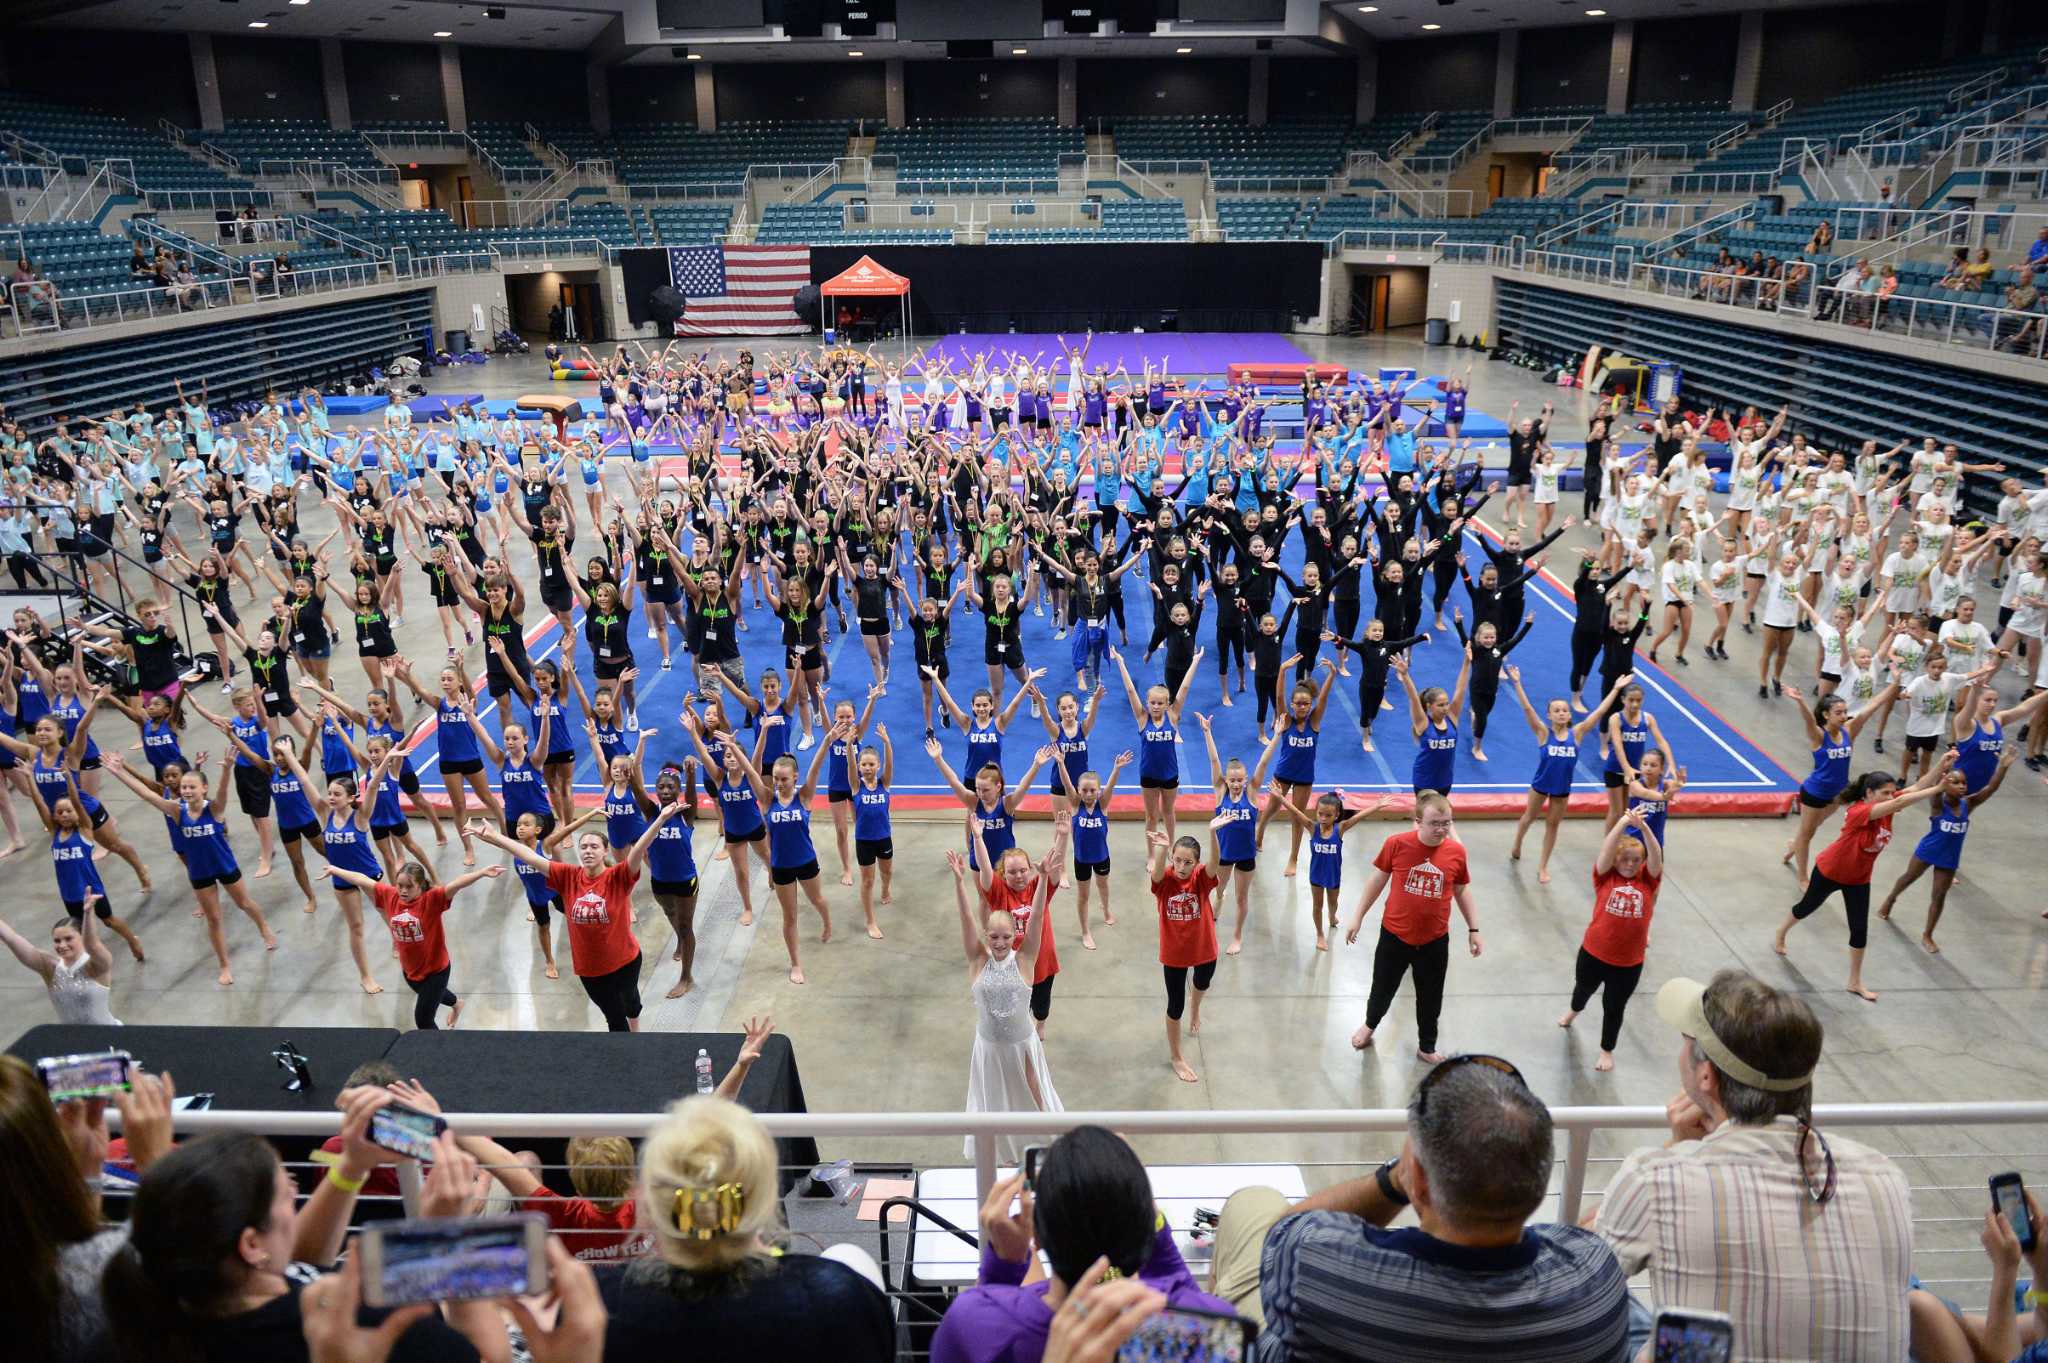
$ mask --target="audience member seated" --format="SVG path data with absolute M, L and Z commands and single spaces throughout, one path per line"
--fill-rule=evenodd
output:
M 2034 313 L 2040 308 L 2041 297 L 2032 268 L 2022 266 L 2018 272 L 2014 283 L 2004 290 L 2003 307 L 2011 312 Z M 1995 344 L 2015 351 L 2025 348 L 2039 324 L 2039 319 L 2002 316 L 1997 319 Z
M 1664 1307 L 1723 1311 L 1732 1317 L 1739 1356 L 1749 1363 L 1861 1363 L 1907 1357 L 1906 1283 L 1911 1271 L 1913 1230 L 1908 1182 L 1886 1156 L 1844 1136 L 1826 1137 L 1811 1124 L 1812 1078 L 1822 1053 L 1823 1031 L 1807 1003 L 1739 971 L 1724 970 L 1707 983 L 1675 978 L 1658 991 L 1656 1011 L 1682 1035 L 1679 1062 L 1682 1092 L 1669 1103 L 1672 1143 L 1631 1155 L 1607 1187 L 1595 1224 L 1631 1277 L 1647 1271 L 1651 1304 L 1632 1304 L 1632 1337 L 1637 1344 L 1648 1338 L 1653 1310 Z
M 1825 254 L 1831 250 L 1835 235 L 1834 226 L 1824 218 L 1816 225 L 1804 252 L 1809 255 Z
M 2048 260 L 2048 226 L 2039 231 L 2036 238 L 2029 246 L 2025 262 L 2030 267 L 2038 267 Z
M 822 1255 L 780 1253 L 769 1242 L 781 1219 L 774 1143 L 751 1112 L 723 1098 L 702 1095 L 675 1104 L 645 1141 L 641 1162 L 638 1224 L 654 1235 L 655 1253 L 624 1266 L 606 1265 L 597 1270 L 600 1293 L 609 1315 L 603 1358 L 611 1363 L 641 1363 L 686 1352 L 692 1358 L 731 1360 L 830 1360 L 834 1363 L 894 1363 L 896 1330 L 874 1261 L 863 1251 L 840 1244 Z
M 2048 1279 L 2048 1233 L 2037 1228 L 2033 1250 L 2024 1252 L 2009 1220 L 1995 1209 L 1987 1213 L 1980 1237 L 1992 1267 L 1987 1310 L 1982 1316 L 1965 1312 L 1959 1305 L 1935 1295 L 1915 1284 L 1909 1299 L 1913 1358 L 1928 1363 L 2009 1363 L 2048 1363 L 2048 1292 L 2036 1290 Z M 2027 1215 L 2034 1228 L 2042 1227 L 2040 1206 L 2030 1192 L 2026 1196 Z M 2021 1282 L 2017 1275 L 2023 1257 L 2030 1259 L 2031 1281 Z
M 97 1357 L 104 1347 L 105 1322 L 98 1285 L 105 1263 L 125 1241 L 125 1230 L 104 1225 L 98 1194 L 109 1143 L 102 1101 L 72 1101 L 53 1107 L 47 1089 L 30 1064 L 0 1054 L 0 1170 L 0 1228 L 4 1228 L 6 1272 L 0 1272 L 0 1320 L 8 1324 L 10 1357 L 69 1363 Z M 117 1096 L 133 1164 L 146 1170 L 170 1147 L 171 1089 L 167 1079 L 136 1072 L 132 1091 Z
M 631 1143 L 620 1137 L 584 1137 L 570 1140 L 566 1154 L 569 1178 L 577 1196 L 564 1198 L 539 1178 L 540 1159 L 530 1151 L 515 1152 L 488 1138 L 469 1136 L 458 1141 L 516 1201 L 520 1211 L 541 1214 L 575 1257 L 586 1262 L 607 1262 L 640 1257 L 652 1247 L 651 1236 L 637 1228 L 640 1205 L 635 1182 L 635 1156 Z M 735 1099 L 774 1028 L 772 1017 L 748 1018 L 745 1037 L 734 1065 L 716 1088 L 717 1097 Z M 432 1102 L 405 1098 L 422 1107 Z
M 1218 1224 L 1213 1290 L 1264 1327 L 1254 1346 L 1259 1363 L 1319 1360 L 1373 1363 L 1456 1356 L 1528 1363 L 1619 1363 L 1627 1358 L 1629 1298 L 1622 1266 L 1597 1236 L 1578 1227 L 1528 1223 L 1546 1196 L 1555 1153 L 1551 1115 L 1510 1064 L 1493 1056 L 1448 1058 L 1425 1075 L 1408 1107 L 1407 1133 L 1401 1153 L 1367 1177 L 1328 1188 L 1291 1207 L 1273 1188 L 1244 1189 L 1228 1199 Z M 1420 1228 L 1386 1228 L 1412 1203 Z
M 1966 273 L 1969 267 L 1969 248 L 1960 246 L 1955 249 L 1946 271 L 1935 287 L 1953 291 L 1964 289 L 1966 285 Z
M 364 1089 L 344 1117 L 343 1156 L 300 1208 L 296 1185 L 269 1144 L 252 1134 L 215 1134 L 181 1145 L 149 1166 L 134 1197 L 126 1240 L 109 1259 L 99 1285 L 120 1363 L 311 1363 L 302 1319 L 338 1287 L 315 1266 L 332 1264 L 339 1254 L 357 1193 L 382 1156 L 367 1138 L 370 1113 L 392 1098 L 388 1090 Z M 389 1357 L 401 1363 L 506 1363 L 511 1349 L 495 1303 L 447 1303 L 444 1316 L 427 1313 L 405 1327 Z M 477 1165 L 444 1133 L 422 1190 L 422 1215 L 451 1218 L 470 1212 Z M 382 1317 L 365 1309 L 362 1318 L 375 1325 Z
M 17 259 L 12 276 L 13 293 L 18 304 L 26 315 L 33 315 L 40 311 L 55 317 L 58 287 L 43 275 L 25 255 Z
M 1047 1147 L 1039 1164 L 1035 1190 L 1026 1191 L 1020 1174 L 997 1182 L 981 1210 L 982 1248 L 979 1284 L 953 1300 L 932 1342 L 932 1363 L 1039 1363 L 1056 1313 L 1091 1266 L 1102 1260 L 1119 1277 L 1138 1279 L 1162 1293 L 1168 1306 L 1230 1313 L 1230 1304 L 1201 1291 L 1183 1260 L 1163 1215 L 1155 1205 L 1144 1165 L 1121 1138 L 1101 1127 L 1078 1127 Z M 1039 1275 L 1039 1250 L 1050 1264 L 1050 1278 Z

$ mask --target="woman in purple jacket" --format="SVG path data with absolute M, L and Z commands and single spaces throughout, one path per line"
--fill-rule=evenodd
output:
M 1070 1289 L 1099 1257 L 1106 1257 L 1113 1272 L 1140 1280 L 1167 1296 L 1166 1306 L 1233 1314 L 1230 1303 L 1200 1291 L 1154 1201 L 1144 1166 L 1124 1140 L 1102 1127 L 1082 1126 L 1066 1134 L 1042 1152 L 1033 1189 L 1024 1189 L 1021 1174 L 997 1182 L 981 1210 L 982 1252 L 978 1284 L 955 1298 L 932 1341 L 931 1363 L 1040 1363 L 1054 1315 Z M 1024 1281 L 1040 1249 L 1049 1262 L 1051 1277 Z

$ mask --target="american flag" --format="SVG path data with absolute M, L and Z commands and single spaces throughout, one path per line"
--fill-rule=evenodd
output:
M 677 335 L 788 335 L 805 333 L 810 329 L 800 321 L 792 305 L 795 293 L 810 283 L 810 247 L 803 245 L 714 245 L 670 248 L 669 257 L 671 284 L 687 298 L 685 315 L 675 325 Z

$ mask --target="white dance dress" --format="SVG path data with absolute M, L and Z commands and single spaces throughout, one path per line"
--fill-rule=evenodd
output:
M 1043 1048 L 1030 1011 L 1031 984 L 1021 974 L 1015 951 L 998 960 L 990 958 L 972 985 L 977 1014 L 976 1033 L 971 1057 L 966 1112 L 1063 1111 L 1052 1083 Z M 1044 1140 L 1027 1135 L 999 1136 L 995 1160 L 999 1166 L 1017 1166 L 1024 1147 Z M 975 1157 L 974 1138 L 969 1135 L 964 1144 L 967 1158 Z
M 90 957 L 82 955 L 68 967 L 63 960 L 52 958 L 54 969 L 45 987 L 61 1023 L 99 1025 L 122 1025 L 110 1012 L 110 988 L 83 974 L 90 963 Z

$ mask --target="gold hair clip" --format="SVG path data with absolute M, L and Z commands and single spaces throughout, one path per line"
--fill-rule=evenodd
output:
M 709 1240 L 716 1234 L 737 1231 L 745 1206 L 745 1194 L 740 1184 L 728 1182 L 709 1188 L 678 1187 L 674 1195 L 673 1215 L 678 1233 L 700 1240 Z
M 1112 1266 L 1105 1269 L 1101 1282 L 1107 1282 L 1116 1280 L 1126 1276 L 1118 1269 Z

